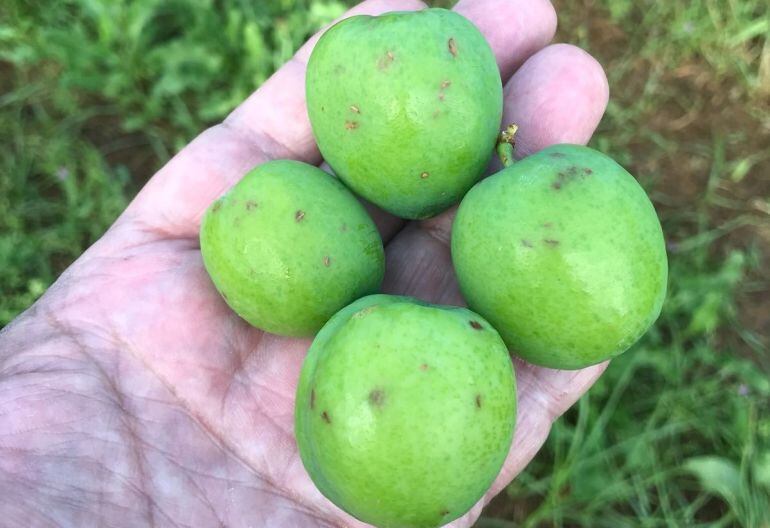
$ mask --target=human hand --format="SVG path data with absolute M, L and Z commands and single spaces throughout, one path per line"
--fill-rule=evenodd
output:
M 300 366 L 310 341 L 277 337 L 252 328 L 230 311 L 214 289 L 202 265 L 197 233 L 205 208 L 253 166 L 273 158 L 293 158 L 320 164 L 304 106 L 304 70 L 314 39 L 222 123 L 201 134 L 153 177 L 111 229 L 60 277 L 41 299 L 0 334 L 0 517 L 11 526 L 362 526 L 318 493 L 301 464 L 293 435 L 293 402 Z M 554 142 L 586 143 L 601 117 L 607 101 L 607 83 L 600 66 L 584 52 L 567 45 L 546 46 L 555 32 L 556 17 L 548 0 L 464 0 L 456 8 L 479 27 L 494 49 L 505 85 L 505 123 L 518 123 L 517 150 L 523 156 Z M 448 245 L 453 210 L 427 221 L 407 223 L 371 209 L 386 242 L 387 268 L 384 290 L 446 304 L 462 304 L 453 273 Z M 601 374 L 603 366 L 568 372 L 535 367 L 516 361 L 519 408 L 515 438 L 503 470 L 485 497 L 453 526 L 470 526 L 486 503 L 526 466 L 546 439 L 550 426 Z M 416 0 L 367 0 L 347 14 L 357 14 L 422 8 Z

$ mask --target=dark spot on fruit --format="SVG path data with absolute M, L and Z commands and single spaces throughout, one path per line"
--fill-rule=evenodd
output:
M 391 51 L 387 51 L 385 55 L 378 60 L 378 67 L 381 71 L 387 69 L 394 60 L 394 55 Z
M 439 515 L 443 517 L 444 516 L 448 515 L 450 512 L 450 510 L 446 509 L 444 509 L 439 512 Z
M 331 260 L 329 256 L 325 256 L 323 260 L 324 266 L 329 267 L 331 264 Z
M 451 81 L 447 80 L 444 80 L 441 84 L 441 88 L 442 90 L 445 89 L 451 85 Z
M 585 171 L 581 174 L 578 167 L 575 166 L 571 166 L 557 173 L 557 176 L 551 186 L 555 190 L 559 190 L 565 185 L 578 179 L 585 178 L 588 173 L 585 173 Z
M 327 411 L 323 411 L 321 415 L 323 421 L 330 425 L 331 421 L 331 420 L 329 415 Z
M 310 409 L 314 409 L 315 399 L 315 393 L 314 389 L 311 389 L 310 399 L 309 406 L 310 404 Z
M 258 206 L 257 202 L 252 200 L 249 200 L 245 202 L 245 206 L 246 210 L 250 211 L 254 209 Z
M 353 112 L 357 114 L 360 114 L 360 110 L 357 106 L 353 105 L 351 105 L 350 108 L 351 112 Z
M 445 99 L 445 95 L 444 93 L 440 93 L 438 97 L 438 98 L 440 101 L 444 101 Z
M 437 118 L 440 114 L 442 112 L 438 109 L 437 109 L 433 112 L 432 116 L 433 118 Z
M 422 371 L 426 371 L 430 368 L 429 367 L 426 363 L 424 363 L 420 365 L 419 369 Z
M 427 179 L 429 177 L 429 173 L 426 171 L 425 171 L 421 173 L 420 176 L 421 179 Z
M 368 314 L 377 309 L 377 306 L 369 306 L 355 313 L 352 317 L 352 318 L 357 319 L 365 317 Z
M 559 245 L 561 243 L 557 240 L 553 239 L 543 239 L 544 243 L 552 247 L 555 247 Z
M 379 389 L 373 389 L 369 394 L 368 398 L 371 405 L 375 406 L 380 407 L 384 404 L 385 398 L 385 394 L 383 390 Z
M 221 209 L 222 205 L 222 201 L 220 200 L 219 200 L 215 202 L 212 208 L 212 213 L 215 213 Z
M 546 222 L 541 225 L 545 228 L 549 228 L 553 227 L 553 223 L 551 222 Z
M 534 247 L 531 241 L 524 239 L 522 239 L 521 242 L 522 246 L 529 248 L 530 248 Z
M 476 330 L 481 330 L 484 328 L 483 327 L 478 321 L 472 320 L 469 323 L 472 328 Z
M 453 37 L 448 40 L 448 49 L 450 53 L 451 53 L 453 57 L 457 57 L 458 53 L 457 45 Z
M 343 223 L 340 227 L 340 231 L 342 232 L 346 232 L 348 228 L 347 224 L 345 224 Z
M 352 121 L 346 120 L 345 124 L 345 128 L 348 130 L 352 130 L 357 129 L 359 125 L 357 121 Z
M 304 219 L 305 215 L 305 212 L 301 210 L 297 210 L 295 214 L 295 220 L 296 222 L 300 222 Z
M 593 173 L 592 169 L 588 168 L 583 168 L 583 172 L 587 175 L 589 175 Z
M 334 74 L 339 75 L 343 74 L 345 72 L 345 68 L 344 65 L 340 64 L 338 64 L 334 66 L 333 72 Z
M 565 157 L 565 154 L 560 152 L 553 152 L 549 154 L 550 157 L 555 158 L 561 158 Z
M 482 398 L 481 394 L 476 394 L 475 399 L 475 403 L 476 407 L 480 409 L 482 406 Z

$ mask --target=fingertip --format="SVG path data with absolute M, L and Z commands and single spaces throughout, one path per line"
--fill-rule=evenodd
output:
M 568 44 L 554 44 L 543 49 L 527 60 L 506 85 L 504 123 L 515 123 L 519 125 L 516 148 L 517 156 L 522 157 L 556 143 L 566 143 L 583 144 L 587 143 L 600 121 L 608 102 L 609 86 L 604 70 L 598 61 L 582 49 Z
M 455 7 L 456 11 L 470 20 L 479 28 L 486 38 L 496 57 L 503 80 L 507 80 L 524 61 L 551 41 L 556 31 L 557 19 L 555 9 L 549 0 L 461 0 Z

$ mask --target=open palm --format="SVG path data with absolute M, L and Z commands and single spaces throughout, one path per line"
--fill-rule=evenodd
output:
M 255 330 L 232 313 L 217 295 L 203 268 L 198 243 L 198 227 L 205 208 L 254 165 L 275 158 L 293 158 L 320 164 L 304 106 L 304 70 L 314 39 L 221 124 L 204 132 L 155 175 L 111 229 L 59 278 L 44 297 L 0 334 L 0 519 L 9 526 L 361 526 L 323 497 L 312 484 L 299 459 L 293 433 L 293 401 L 299 370 L 310 341 L 282 338 Z M 600 66 L 586 53 L 567 45 L 547 45 L 555 32 L 556 17 L 548 0 L 466 0 L 456 7 L 486 35 L 495 53 L 506 88 L 505 121 L 519 123 L 518 154 L 523 156 L 554 142 L 587 142 L 607 103 L 607 83 Z M 453 211 L 427 221 L 406 223 L 371 209 L 386 242 L 387 268 L 384 290 L 448 304 L 463 304 L 452 272 L 448 244 Z M 597 379 L 604 366 L 571 372 L 557 371 L 517 363 L 519 417 L 515 439 L 502 472 L 482 502 L 452 526 L 470 526 L 486 503 L 528 463 L 545 440 L 551 424 Z M 415 0 L 366 0 L 347 15 L 425 7 Z

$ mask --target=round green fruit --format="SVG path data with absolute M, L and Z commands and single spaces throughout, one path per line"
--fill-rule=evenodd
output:
M 556 145 L 526 158 L 479 183 L 463 199 L 452 229 L 452 256 L 461 290 L 470 308 L 485 316 L 497 329 L 513 353 L 534 364 L 561 369 L 575 369 L 595 364 L 624 352 L 643 335 L 659 315 L 666 291 L 667 260 L 661 227 L 652 204 L 638 182 L 612 159 L 590 148 L 572 145 Z
M 478 179 L 487 165 L 493 151 L 502 115 L 502 84 L 495 58 L 485 39 L 473 24 L 458 14 L 442 9 L 429 9 L 416 12 L 394 12 L 375 17 L 357 16 L 343 20 L 327 31 L 315 46 L 307 67 L 306 90 L 309 117 L 321 153 L 337 175 L 355 192 L 384 209 L 404 218 L 422 218 L 434 215 L 459 200 Z
M 442 525 L 466 513 L 487 490 L 499 472 L 511 444 L 516 412 L 515 376 L 508 352 L 500 336 L 485 320 L 467 309 L 426 304 L 411 298 L 381 295 L 362 298 L 336 314 L 317 335 L 303 364 L 295 406 L 295 431 L 302 462 L 321 493 L 358 519 L 382 527 L 432 527 Z
M 294 161 L 283 160 L 268 162 L 253 169 L 225 195 L 210 206 L 201 225 L 200 242 L 204 264 L 216 287 L 231 308 L 252 325 L 272 333 L 290 336 L 308 336 L 314 334 L 338 310 L 357 298 L 378 291 L 384 272 L 384 250 L 376 226 L 355 197 L 337 180 L 316 167 Z

